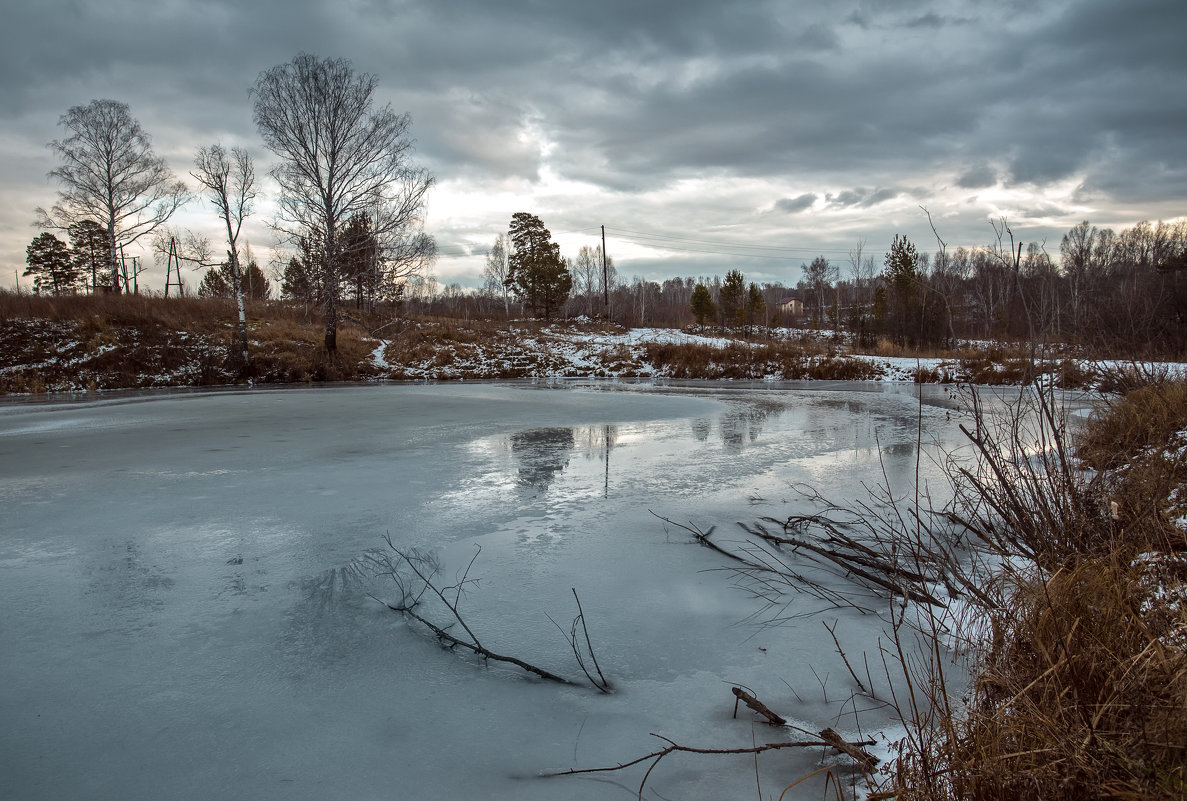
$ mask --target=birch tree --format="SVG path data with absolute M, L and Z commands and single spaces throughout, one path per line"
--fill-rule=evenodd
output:
M 510 315 L 510 291 L 507 281 L 509 277 L 509 257 L 510 245 L 505 234 L 499 233 L 496 238 L 491 248 L 487 253 L 484 269 L 484 290 L 491 296 L 497 298 L 501 297 L 503 302 L 505 315 Z
M 190 174 L 205 188 L 208 198 L 225 224 L 228 247 L 228 257 L 238 315 L 239 357 L 242 364 L 247 365 L 249 358 L 243 283 L 237 243 L 244 219 L 251 213 L 252 204 L 256 196 L 254 167 L 247 151 L 241 148 L 232 148 L 229 154 L 220 144 L 198 149 L 195 159 L 195 170 Z
M 425 243 L 408 233 L 421 225 L 432 175 L 411 163 L 410 115 L 394 113 L 389 104 L 376 109 L 374 96 L 378 80 L 373 75 L 356 72 L 348 59 L 321 59 L 303 52 L 291 61 L 260 73 L 253 88 L 254 119 L 264 143 L 280 160 L 270 173 L 280 186 L 276 227 L 296 242 L 302 236 L 315 236 L 321 240 L 326 350 L 336 352 L 341 253 L 340 228 L 354 215 L 370 213 L 374 222 L 373 233 L 380 239 Z
M 58 123 L 70 133 L 65 139 L 51 141 L 48 146 L 63 162 L 48 174 L 61 184 L 57 203 L 48 211 L 42 208 L 36 210 L 39 227 L 67 230 L 74 224 L 93 219 L 106 227 L 107 261 L 111 277 L 111 291 L 118 293 L 122 290 L 118 252 L 161 226 L 189 198 L 185 185 L 175 177 L 163 159 L 153 153 L 150 138 L 131 115 L 127 104 L 103 98 L 84 106 L 71 107 Z

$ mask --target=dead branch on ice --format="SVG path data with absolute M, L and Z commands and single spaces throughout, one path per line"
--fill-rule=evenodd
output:
M 736 718 L 738 702 L 744 703 L 752 710 L 766 718 L 770 724 L 778 726 L 786 725 L 787 720 L 771 710 L 763 703 L 757 699 L 754 695 L 739 687 L 733 686 L 732 691 L 736 698 L 734 710 L 734 715 Z
M 749 747 L 729 748 L 704 748 L 681 745 L 666 737 L 654 733 L 650 735 L 670 744 L 663 748 L 617 765 L 592 768 L 573 768 L 541 775 L 545 777 L 555 777 L 620 771 L 646 762 L 651 761 L 638 786 L 637 798 L 642 801 L 645 786 L 651 774 L 663 758 L 674 752 L 680 752 L 704 755 L 755 755 L 768 751 L 792 748 L 833 747 L 854 759 L 863 772 L 871 772 L 878 762 L 877 758 L 859 747 L 863 745 L 874 745 L 873 741 L 864 741 L 856 743 L 847 742 L 831 729 L 826 728 L 818 735 L 820 739 L 769 743 Z
M 556 621 L 549 617 L 568 642 L 576 660 L 579 666 L 593 686 L 603 693 L 611 693 L 610 684 L 602 672 L 595 655 L 584 616 L 583 609 L 575 588 L 571 588 L 578 608 L 578 614 L 572 622 L 570 631 L 566 632 Z M 583 651 L 577 629 L 580 624 L 583 635 L 584 645 Z M 586 653 L 597 676 L 591 674 L 590 667 L 586 661 Z
M 384 601 L 371 594 L 370 597 L 392 610 L 407 615 L 432 631 L 440 641 L 452 647 L 458 646 L 471 651 L 485 659 L 511 664 L 548 680 L 566 684 L 570 681 L 547 670 L 517 658 L 496 653 L 482 644 L 463 618 L 458 608 L 462 594 L 467 584 L 471 583 L 469 571 L 477 557 L 477 552 L 456 584 L 439 588 L 431 579 L 437 568 L 431 558 L 419 552 L 401 550 L 387 537 L 387 545 L 398 558 L 393 561 L 388 554 L 375 554 L 373 560 L 380 568 L 378 574 L 390 577 L 400 591 L 400 600 L 395 603 Z M 459 637 L 447 631 L 455 624 L 440 626 L 418 613 L 417 609 L 426 593 L 437 597 L 449 612 L 454 621 L 464 630 L 466 637 Z M 402 569 L 411 570 L 416 578 L 414 582 Z

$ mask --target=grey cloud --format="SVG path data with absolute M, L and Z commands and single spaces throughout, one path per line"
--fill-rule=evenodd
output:
M 791 214 L 797 213 L 807 209 L 813 205 L 817 196 L 812 193 L 806 193 L 794 198 L 784 198 L 780 199 L 775 202 L 775 208 L 780 211 Z
M 597 189 L 602 201 L 557 200 L 568 207 L 623 210 L 638 208 L 644 195 L 694 177 L 721 183 L 772 182 L 738 209 L 765 208 L 789 186 L 852 186 L 827 200 L 832 209 L 872 209 L 914 187 L 951 185 L 976 190 L 1003 180 L 1039 196 L 1054 182 L 1077 177 L 1098 208 L 1187 202 L 1187 142 L 1182 94 L 1187 68 L 1179 40 L 1187 22 L 1187 6 L 1176 0 L 1066 0 L 1018 5 L 1002 15 L 970 0 L 857 1 L 842 8 L 807 2 L 630 0 L 542 6 L 535 0 L 364 0 L 342 5 L 323 0 L 213 0 L 185 5 L 130 0 L 102 7 L 70 0 L 10 4 L 0 39 L 0 117 L 9 142 L 0 154 L 5 186 L 26 185 L 16 161 L 59 134 L 53 122 L 70 106 L 108 95 L 127 102 L 180 173 L 196 145 L 220 139 L 259 148 L 246 91 L 260 71 L 302 52 L 350 57 L 358 69 L 377 74 L 380 100 L 412 113 L 418 153 L 444 183 L 532 187 L 547 173 Z M 51 198 L 12 199 L 0 230 L 26 230 L 26 211 Z M 781 197 L 773 210 L 792 215 L 820 193 Z M 0 266 L 24 258 L 17 246 L 4 238 Z M 941 214 L 921 189 L 909 192 Z M 650 208 L 658 222 L 668 211 Z
M 899 190 L 883 188 L 872 191 L 862 188 L 858 188 L 844 191 L 835 195 L 831 194 L 826 195 L 826 201 L 837 207 L 845 207 L 868 208 L 891 199 L 903 193 Z
M 957 180 L 957 186 L 962 188 L 973 189 L 983 188 L 995 185 L 998 178 L 996 170 L 988 165 L 982 165 L 982 166 L 971 168 L 962 173 Z
M 910 20 L 906 23 L 906 27 L 911 28 L 923 28 L 938 29 L 944 26 L 945 23 L 941 17 L 933 11 L 929 11 L 928 13 Z
M 1061 217 L 1068 213 L 1068 210 L 1054 205 L 1048 205 L 1029 209 L 1024 212 L 1023 217 L 1029 219 L 1042 218 Z

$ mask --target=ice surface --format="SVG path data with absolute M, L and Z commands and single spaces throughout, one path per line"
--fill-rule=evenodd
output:
M 851 731 L 855 722 L 839 708 L 851 688 L 819 616 L 776 628 L 745 623 L 760 604 L 736 586 L 724 560 L 650 512 L 734 536 L 735 523 L 797 510 L 796 481 L 841 498 L 856 496 L 885 469 L 895 483 L 914 475 L 918 423 L 927 441 L 957 443 L 956 418 L 942 388 L 890 385 L 666 386 L 580 383 L 351 387 L 117 396 L 96 402 L 0 405 L 0 795 L 16 799 L 593 799 L 634 797 L 641 773 L 543 779 L 541 771 L 615 764 L 656 748 L 655 732 L 689 745 L 721 747 L 792 736 L 732 714 L 731 681 L 749 686 L 769 705 L 799 721 Z M 480 580 L 461 601 L 468 622 L 488 646 L 577 679 L 582 676 L 551 618 L 567 628 L 576 611 L 570 588 L 579 591 L 599 660 L 617 692 L 606 697 L 585 686 L 557 686 L 440 648 L 432 637 L 342 581 L 359 555 L 382 545 L 385 533 L 398 545 L 433 550 L 449 581 L 482 549 L 470 576 Z M 672 800 L 738 797 L 754 792 L 754 764 L 747 758 L 673 756 L 652 774 L 647 788 Z M 761 757 L 763 792 L 772 795 L 819 764 L 820 752 L 783 752 Z M 876 649 L 877 621 L 829 612 L 849 656 Z M 805 782 L 801 798 L 819 798 L 821 787 Z

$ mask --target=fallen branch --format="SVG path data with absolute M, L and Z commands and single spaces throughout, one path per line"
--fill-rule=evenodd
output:
M 568 633 L 549 615 L 549 619 L 562 634 L 568 643 L 578 664 L 592 685 L 603 693 L 611 693 L 610 685 L 601 670 L 596 658 L 584 617 L 583 609 L 575 588 L 571 588 L 578 607 L 579 614 L 573 620 Z M 580 644 L 577 629 L 580 624 L 584 636 L 585 648 L 584 653 Z M 592 674 L 586 663 L 585 653 L 588 653 L 590 661 L 598 677 Z
M 816 740 L 778 742 L 739 748 L 701 748 L 681 745 L 666 737 L 653 733 L 651 735 L 668 743 L 666 747 L 618 765 L 592 768 L 572 768 L 562 771 L 540 774 L 545 777 L 565 776 L 620 771 L 651 760 L 650 764 L 643 776 L 638 789 L 637 798 L 642 801 L 645 786 L 652 772 L 663 758 L 674 752 L 680 752 L 704 755 L 755 755 L 768 751 L 791 748 L 834 747 L 855 759 L 863 771 L 869 772 L 878 762 L 877 758 L 860 749 L 860 745 L 873 745 L 872 741 L 848 743 L 831 729 L 825 729 Z
M 610 691 L 609 683 L 602 672 L 596 658 L 585 620 L 583 609 L 575 587 L 571 589 L 578 607 L 579 614 L 572 623 L 571 639 L 575 656 L 579 665 L 590 681 L 601 691 L 605 693 Z M 581 651 L 577 646 L 576 630 L 578 622 L 580 622 L 587 651 L 598 678 L 594 678 L 587 668 Z
M 569 680 L 514 657 L 507 656 L 496 653 L 476 643 L 463 640 L 454 636 L 435 624 L 414 612 L 411 607 L 396 605 L 380 601 L 386 605 L 389 609 L 406 614 L 432 630 L 440 640 L 446 642 L 451 646 L 459 646 L 465 648 L 486 659 L 512 664 L 528 672 L 534 673 L 542 678 L 564 684 L 572 684 Z M 380 599 L 370 596 L 378 601 Z
M 432 571 L 427 571 L 418 564 L 425 561 L 425 557 L 400 550 L 387 538 L 388 547 L 400 558 L 395 564 L 385 557 L 385 569 L 379 574 L 391 577 L 400 591 L 401 598 L 398 604 L 384 601 L 369 593 L 370 597 L 393 611 L 407 615 L 432 631 L 438 639 L 451 647 L 460 646 L 486 659 L 511 664 L 545 679 L 565 684 L 573 683 L 565 678 L 515 657 L 499 654 L 482 645 L 463 618 L 458 608 L 462 592 L 466 584 L 470 582 L 469 571 L 478 555 L 471 560 L 457 584 L 443 589 L 434 584 L 431 578 Z M 437 597 L 468 636 L 468 640 L 451 634 L 445 627 L 436 624 L 416 611 L 424 595 L 429 592 Z M 399 571 L 405 565 L 417 578 L 421 585 L 414 592 L 407 577 Z M 453 590 L 453 601 L 446 596 L 446 591 Z

